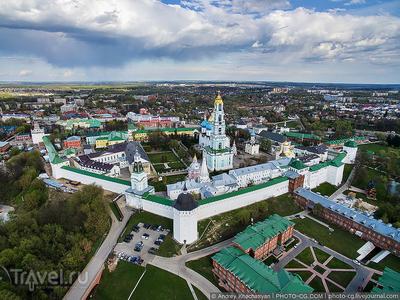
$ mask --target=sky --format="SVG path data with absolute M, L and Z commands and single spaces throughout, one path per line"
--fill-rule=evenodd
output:
M 0 0 L 0 81 L 137 81 L 160 80 L 212 80 L 326 82 L 359 83 L 400 83 L 400 0 L 205 0 Z

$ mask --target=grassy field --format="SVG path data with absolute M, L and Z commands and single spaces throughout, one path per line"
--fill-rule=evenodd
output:
M 309 284 L 314 290 L 314 292 L 325 292 L 325 288 L 324 287 L 321 279 L 317 276 L 313 278 Z
M 172 151 L 164 151 L 166 152 L 154 153 L 148 153 L 148 156 L 150 160 L 157 172 L 161 172 L 170 171 L 174 170 L 185 169 L 186 167 L 175 155 Z M 169 167 L 170 168 L 165 168 L 165 162 Z
M 166 191 L 166 185 L 169 184 L 175 183 L 181 181 L 183 181 L 186 177 L 185 173 L 180 175 L 164 176 L 162 181 L 159 181 L 158 178 L 154 178 L 151 180 L 149 180 L 149 185 L 152 185 L 155 189 L 156 192 L 162 191 Z
M 324 263 L 330 256 L 330 255 L 323 251 L 317 248 L 313 248 L 315 254 L 317 259 L 320 263 Z
M 314 270 L 321 274 L 323 274 L 326 270 L 326 269 L 318 265 L 317 264 L 314 268 Z
M 287 268 L 305 268 L 305 266 L 304 266 L 298 262 L 294 260 L 292 260 L 284 267 Z
M 212 255 L 204 257 L 203 257 L 197 260 L 187 262 L 186 265 L 189 268 L 195 271 L 200 274 L 207 279 L 217 287 L 219 286 L 218 281 L 212 272 L 212 261 L 211 259 Z
M 173 227 L 172 220 L 164 217 L 149 213 L 149 212 L 142 211 L 137 213 L 133 214 L 129 220 L 125 229 L 119 238 L 119 242 L 122 242 L 126 235 L 130 233 L 133 227 L 134 226 L 139 223 L 158 224 L 165 228 L 170 230 L 170 232 L 167 236 L 165 240 L 161 245 L 157 254 L 161 256 L 167 257 L 171 257 L 179 251 L 180 247 L 172 238 L 172 231 Z
M 115 271 L 110 273 L 107 268 L 104 270 L 102 278 L 100 283 L 94 292 L 94 296 L 93 299 L 127 299 L 131 291 L 140 277 L 143 272 L 144 272 L 144 268 L 124 261 L 120 261 Z
M 301 253 L 296 256 L 296 260 L 297 259 L 304 263 L 308 265 L 311 265 L 314 261 L 314 259 L 312 255 L 311 250 L 309 247 L 306 247 Z
M 346 288 L 348 284 L 349 284 L 356 274 L 356 272 L 355 271 L 351 271 L 345 272 L 334 271 L 329 274 L 328 277 L 345 288 Z
M 310 277 L 312 273 L 308 271 L 292 271 L 289 273 L 297 274 L 301 277 L 304 282 L 309 278 L 310 278 Z
M 330 292 L 332 293 L 343 292 L 343 290 L 329 281 L 327 280 L 326 279 L 326 283 Z
M 323 195 L 328 196 L 332 195 L 337 189 L 337 187 L 333 185 L 326 182 L 323 183 L 317 187 L 311 190 L 317 193 L 318 192 Z
M 296 204 L 289 194 L 285 194 L 275 198 L 271 198 L 258 203 L 209 218 L 203 220 L 198 223 L 198 227 L 199 235 L 202 235 L 208 224 L 210 224 L 207 230 L 201 239 L 192 247 L 190 247 L 190 251 L 197 250 L 208 246 L 231 237 L 243 230 L 250 224 L 250 217 L 248 219 L 248 221 L 244 222 L 241 217 L 244 211 L 249 212 L 249 216 L 254 218 L 254 221 L 262 220 L 275 213 L 283 216 L 290 215 L 300 212 L 302 210 Z M 265 205 L 265 208 L 260 212 L 258 208 L 261 205 Z
M 131 299 L 140 299 L 165 300 L 173 299 L 177 300 L 186 299 L 194 299 L 185 280 L 173 274 L 148 264 L 146 272 L 133 294 Z M 145 269 L 145 268 L 126 262 L 120 261 L 115 271 L 111 273 L 105 270 L 101 281 L 99 285 L 95 290 L 93 299 L 109 300 L 114 299 L 127 299 L 132 290 Z
M 328 262 L 327 267 L 333 269 L 351 269 L 353 268 L 349 265 L 345 263 L 334 257 Z
M 358 148 L 362 151 L 371 151 L 375 153 L 376 154 L 380 151 L 386 151 L 384 152 L 393 151 L 399 151 L 400 153 L 400 149 L 395 148 L 380 144 L 366 144 L 362 145 L 359 145 Z
M 335 230 L 331 232 L 325 227 L 308 218 L 298 219 L 293 220 L 296 224 L 294 228 L 310 237 L 314 238 L 321 243 L 326 246 L 348 257 L 353 259 L 357 257 L 358 255 L 357 251 L 365 242 L 356 236 L 332 224 L 329 225 Z

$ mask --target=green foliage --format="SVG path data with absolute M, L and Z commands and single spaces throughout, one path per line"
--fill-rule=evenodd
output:
M 7 223 L 0 223 L 0 265 L 9 268 L 38 272 L 53 271 L 62 271 L 66 278 L 73 272 L 81 271 L 89 258 L 94 242 L 101 238 L 107 230 L 109 225 L 109 219 L 103 199 L 103 190 L 95 186 L 86 186 L 80 191 L 63 199 L 49 199 L 48 189 L 41 180 L 35 179 L 43 167 L 40 156 L 37 152 L 19 154 L 8 161 L 6 170 L 0 173 L 1 194 L 5 193 L 5 199 L 16 206 L 16 212 Z M 43 286 L 38 286 L 34 292 L 29 292 L 26 286 L 20 285 L 13 287 L 3 286 L 0 280 L 0 299 L 25 299 L 29 298 L 42 299 L 60 299 L 66 293 L 67 287 Z

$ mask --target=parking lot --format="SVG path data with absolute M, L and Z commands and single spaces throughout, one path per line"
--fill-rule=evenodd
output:
M 138 232 L 133 231 L 133 228 L 129 228 L 131 234 L 133 234 L 132 240 L 128 242 L 124 241 L 117 244 L 114 249 L 116 254 L 123 253 L 134 256 L 140 256 L 144 261 L 144 265 L 146 262 L 146 260 L 154 255 L 149 253 L 149 249 L 153 247 L 156 248 L 156 253 L 159 247 L 155 243 L 161 234 L 166 235 L 170 234 L 168 229 L 162 229 L 158 231 L 150 228 L 146 229 L 143 223 L 138 223 Z M 142 241 L 144 247 L 139 251 L 135 251 L 135 246 Z M 143 238 L 143 234 L 148 234 L 148 239 Z M 154 225 L 153 223 L 148 225 Z

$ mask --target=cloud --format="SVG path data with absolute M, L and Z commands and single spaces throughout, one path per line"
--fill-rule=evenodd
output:
M 354 5 L 365 4 L 366 2 L 366 0 L 352 0 L 348 2 L 343 5 Z
M 19 75 L 21 77 L 25 77 L 31 75 L 33 73 L 32 70 L 30 70 L 22 69 L 24 70 L 20 70 Z
M 251 53 L 265 60 L 272 53 L 282 55 L 282 61 L 291 62 L 302 62 L 338 61 L 352 59 L 369 61 L 373 63 L 400 63 L 400 19 L 391 15 L 375 16 L 356 16 L 337 11 L 319 12 L 303 8 L 290 9 L 290 2 L 283 0 L 206 0 L 182 1 L 180 5 L 169 5 L 153 0 L 122 0 L 116 1 L 100 0 L 96 1 L 82 0 L 71 1 L 63 0 L 15 0 L 0 2 L 0 54 L 38 57 L 52 64 L 63 68 L 104 66 L 110 68 L 145 59 L 159 59 L 167 58 L 178 62 L 212 58 L 232 53 Z

